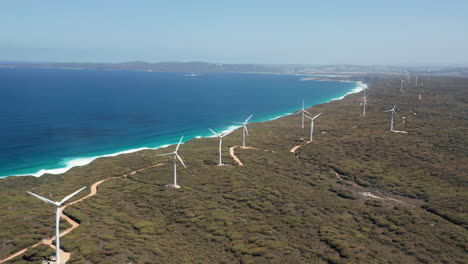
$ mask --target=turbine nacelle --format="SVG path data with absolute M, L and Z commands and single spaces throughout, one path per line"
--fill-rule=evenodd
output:
M 395 108 L 396 110 L 396 105 L 393 105 L 395 106 L 391 109 L 383 111 L 384 112 L 391 112 L 396 113 L 396 112 Z
M 43 201 L 56 207 L 56 258 L 56 262 L 54 263 L 61 263 L 60 254 L 60 233 L 59 229 L 60 215 L 60 206 L 68 200 L 86 188 L 86 186 L 85 186 L 71 194 L 62 199 L 60 202 L 55 202 L 34 193 L 28 191 L 27 193 L 28 193 Z
M 247 127 L 248 121 L 252 118 L 253 114 L 252 114 L 243 122 L 235 122 L 233 123 L 240 124 L 241 124 L 243 128 L 242 146 L 244 149 L 245 147 L 245 141 L 246 141 L 245 139 L 246 135 L 249 136 L 249 133 Z
M 223 165 L 222 160 L 221 161 L 222 157 L 221 151 L 222 149 L 222 139 L 226 136 L 232 133 L 235 130 L 232 130 L 222 134 L 219 134 L 214 131 L 210 128 L 209 129 L 210 131 L 219 138 L 219 158 L 218 165 L 221 166 Z
M 233 130 L 220 134 L 217 133 L 210 128 L 209 129 L 210 131 L 219 138 L 221 139 L 226 136 L 232 133 L 233 131 Z
M 313 121 L 314 120 L 318 117 L 324 113 L 318 113 L 320 114 L 315 115 L 317 116 L 311 117 L 307 115 L 304 116 L 311 120 Z
M 60 202 L 55 202 L 50 200 L 46 198 L 31 192 L 27 191 L 30 195 L 32 195 L 41 200 L 49 204 L 53 205 L 57 207 L 59 207 L 68 200 L 80 192 L 87 187 L 85 186 L 71 194 L 62 199 Z

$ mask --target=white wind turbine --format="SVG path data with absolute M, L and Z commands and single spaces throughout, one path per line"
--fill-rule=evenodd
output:
M 164 156 L 173 155 L 174 157 L 174 184 L 170 187 L 179 188 L 181 187 L 178 185 L 177 184 L 177 159 L 179 159 L 179 160 L 184 167 L 185 168 L 187 168 L 180 156 L 177 154 L 179 147 L 182 142 L 183 138 L 183 136 L 182 136 L 179 141 L 174 152 L 157 155 L 160 156 Z M 168 186 L 170 186 L 169 184 Z
M 395 113 L 396 115 L 396 109 L 395 111 L 396 105 L 393 105 L 395 106 L 391 109 L 384 111 L 382 112 L 391 112 L 391 120 L 390 127 L 390 131 L 393 131 L 394 115 Z
M 253 115 L 252 113 L 244 122 L 233 122 L 237 124 L 242 124 L 243 128 L 243 143 L 242 147 L 245 148 L 245 145 L 246 133 L 248 137 L 249 136 L 248 132 L 247 127 L 248 122 Z
M 316 115 L 317 116 L 311 117 L 306 115 L 306 117 L 310 119 L 311 121 L 311 128 L 310 141 L 313 141 L 313 134 L 314 124 L 314 120 L 322 114 L 323 113 L 320 113 Z
M 232 133 L 234 131 L 232 130 L 222 134 L 219 134 L 214 131 L 210 128 L 209 129 L 210 131 L 219 138 L 219 160 L 218 165 L 220 166 L 224 165 L 222 163 L 222 150 L 221 152 L 222 145 L 222 141 L 224 137 Z
M 305 110 L 304 101 L 303 99 L 302 102 L 302 108 L 299 113 L 302 113 L 302 128 L 304 128 L 304 123 L 305 115 L 306 113 L 310 115 L 312 115 L 307 111 Z
M 403 84 L 406 82 L 403 80 L 401 80 L 400 92 L 403 92 Z
M 363 105 L 363 116 L 367 115 L 366 114 L 367 100 L 367 96 L 368 98 L 369 94 L 366 94 L 366 89 L 362 92 L 364 92 L 363 99 L 362 97 Z
M 28 191 L 27 193 L 28 193 L 43 201 L 56 207 L 56 258 L 56 262 L 54 263 L 61 264 L 60 259 L 60 235 L 59 226 L 61 211 L 60 207 L 62 206 L 64 202 L 65 202 L 86 188 L 86 186 L 85 186 L 71 194 L 62 199 L 60 202 L 55 202 L 36 194 Z

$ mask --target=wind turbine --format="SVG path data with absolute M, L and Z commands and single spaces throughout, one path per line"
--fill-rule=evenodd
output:
M 60 208 L 62 204 L 86 188 L 86 186 L 85 186 L 71 194 L 62 199 L 60 202 L 55 202 L 36 194 L 28 191 L 26 192 L 28 193 L 43 201 L 56 207 L 56 258 L 56 262 L 54 263 L 60 264 L 60 237 L 59 224 L 60 220 L 61 210 Z
M 306 113 L 310 115 L 312 115 L 307 111 L 305 110 L 304 101 L 303 99 L 302 102 L 302 108 L 299 113 L 302 113 L 302 128 L 304 128 L 304 123 L 305 115 Z
M 396 109 L 395 111 L 396 105 L 393 105 L 395 106 L 391 109 L 384 111 L 382 112 L 391 112 L 391 120 L 390 127 L 390 131 L 393 131 L 394 115 L 395 113 L 396 115 Z
M 164 156 L 173 155 L 174 157 L 174 184 L 171 186 L 175 188 L 180 188 L 179 184 L 178 186 L 177 183 L 177 159 L 179 159 L 179 160 L 184 167 L 185 168 L 187 168 L 180 156 L 177 154 L 179 147 L 182 142 L 183 138 L 183 136 L 182 136 L 179 141 L 174 152 L 157 155 L 160 156 Z
M 369 94 L 366 94 L 366 88 L 364 91 L 363 99 L 362 97 L 363 103 L 363 116 L 367 115 L 366 114 L 367 100 L 367 96 L 368 98 Z
M 314 121 L 315 119 L 323 113 L 320 113 L 318 114 L 314 117 L 313 118 L 309 116 L 306 115 L 306 117 L 310 119 L 311 121 L 311 130 L 310 141 L 313 141 L 313 137 Z
M 245 141 L 246 133 L 248 137 L 249 136 L 248 132 L 247 127 L 248 122 L 253 115 L 252 113 L 243 123 L 241 122 L 233 122 L 237 124 L 242 124 L 243 126 L 243 143 L 242 147 L 245 148 Z
M 418 76 L 416 76 L 415 79 L 415 87 L 418 87 Z
M 219 161 L 218 165 L 220 166 L 224 165 L 222 163 L 222 154 L 221 150 L 222 146 L 222 142 L 223 138 L 233 132 L 233 130 L 227 132 L 222 134 L 219 134 L 214 131 L 210 128 L 208 129 L 219 138 Z

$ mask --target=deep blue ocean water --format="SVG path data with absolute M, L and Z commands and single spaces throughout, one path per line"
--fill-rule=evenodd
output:
M 96 157 L 146 147 L 154 148 L 177 142 L 181 135 L 185 135 L 185 141 L 196 137 L 212 136 L 207 127 L 220 131 L 230 128 L 233 121 L 242 121 L 253 113 L 252 121 L 265 121 L 300 109 L 302 98 L 310 106 L 344 96 L 357 88 L 359 83 L 339 82 L 299 81 L 304 76 L 267 74 L 202 74 L 198 76 L 188 76 L 184 73 L 162 73 L 125 71 L 54 69 L 0 69 L 0 122 L 1 126 L 0 149 L 0 176 L 33 174 L 39 176 L 45 172 L 60 173 L 73 166 L 87 164 Z

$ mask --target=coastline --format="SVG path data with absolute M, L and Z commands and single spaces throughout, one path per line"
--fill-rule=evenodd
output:
M 165 148 L 177 143 L 173 143 L 156 145 L 153 147 L 143 146 L 119 151 L 106 154 L 84 157 L 64 158 L 63 162 L 63 166 L 56 168 L 44 169 L 31 173 L 27 173 L 11 175 L 0 176 L 0 179 L 3 178 L 18 176 L 29 176 L 40 177 L 46 174 L 58 175 L 66 172 L 75 167 L 79 167 L 88 165 L 98 158 L 115 157 L 124 154 L 128 154 L 144 150 L 153 150 Z M 319 104 L 340 100 L 351 94 L 357 93 L 367 88 L 367 84 L 361 81 L 352 81 L 348 80 L 345 82 L 350 82 L 355 83 L 355 87 L 343 95 L 335 98 L 328 99 L 312 105 L 307 105 L 304 107 L 309 108 Z M 296 109 L 277 114 L 272 114 L 252 123 L 272 121 L 282 117 L 290 115 L 298 111 L 300 109 Z M 233 131 L 241 127 L 238 125 L 229 125 L 222 129 L 222 133 Z M 198 136 L 192 136 L 186 137 L 183 143 L 193 139 L 216 137 L 214 135 L 204 136 L 196 135 Z M 326 79 L 322 81 L 342 81 L 340 80 Z

